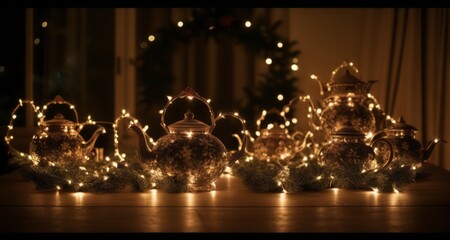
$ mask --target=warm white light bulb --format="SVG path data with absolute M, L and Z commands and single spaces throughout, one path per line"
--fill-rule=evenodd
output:
M 278 94 L 277 99 L 277 100 L 282 101 L 284 98 L 285 97 L 281 94 Z

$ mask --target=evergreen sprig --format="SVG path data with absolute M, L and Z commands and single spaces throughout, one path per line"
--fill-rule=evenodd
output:
M 294 193 L 308 191 L 322 191 L 328 188 L 337 188 L 354 189 L 386 192 L 403 191 L 404 187 L 413 182 L 419 177 L 424 177 L 429 175 L 423 167 L 415 168 L 417 164 L 406 161 L 396 161 L 389 166 L 391 167 L 378 170 L 362 171 L 353 171 L 343 168 L 335 168 L 320 164 L 314 159 L 306 161 L 296 160 L 291 161 L 283 167 L 273 161 L 260 160 L 253 157 L 253 160 L 236 163 L 233 167 L 233 174 L 242 179 L 243 184 L 249 189 L 258 192 L 285 192 Z
M 18 155 L 13 155 L 10 159 L 10 164 L 18 168 L 25 179 L 34 183 L 37 189 L 42 190 L 57 190 L 71 192 L 116 192 L 124 190 L 126 187 L 130 187 L 133 191 L 140 192 L 150 189 L 155 186 L 151 184 L 156 181 L 156 176 L 149 171 L 139 162 L 134 158 L 130 158 L 127 163 L 121 162 L 114 164 L 110 161 L 88 161 L 82 164 L 72 159 L 67 159 L 63 162 L 58 162 L 53 165 L 45 164 L 35 164 L 25 157 Z

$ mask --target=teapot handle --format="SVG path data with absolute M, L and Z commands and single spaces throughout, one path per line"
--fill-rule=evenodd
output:
M 381 155 L 383 162 L 381 167 L 380 168 L 380 169 L 384 169 L 389 166 L 392 162 L 394 155 L 394 150 L 393 143 L 387 139 L 385 138 L 379 138 L 371 142 L 371 145 L 374 149 L 376 144 L 384 144 L 384 146 L 387 146 L 389 155 L 386 161 L 386 157 L 383 152 L 377 154 L 375 151 L 375 157 L 379 156 L 381 153 Z
M 59 95 L 57 95 L 53 100 L 46 103 L 43 107 L 42 114 L 40 118 L 40 121 L 43 122 L 45 117 L 45 113 L 49 105 L 56 104 L 63 104 L 67 105 L 72 109 L 75 114 L 75 120 L 76 125 L 79 125 L 78 113 L 77 112 L 74 105 L 66 101 Z
M 147 131 L 148 127 L 146 124 L 143 128 L 138 119 L 129 113 L 124 109 L 123 108 L 121 116 L 117 117 L 114 122 L 113 126 L 114 136 L 114 156 L 118 157 L 121 161 L 125 160 L 124 154 L 120 152 L 119 145 L 119 136 L 120 138 L 119 131 L 120 125 L 119 125 L 122 121 L 127 120 L 129 121 L 129 125 L 128 128 L 133 125 L 142 130 L 143 134 L 143 142 L 141 142 L 142 146 L 146 146 L 149 153 L 151 148 L 155 145 L 155 141 L 149 136 L 145 133 Z M 143 156 L 146 156 L 147 153 L 145 151 L 140 153 L 142 157 Z M 151 146 L 147 145 L 151 143 Z
M 230 167 L 240 158 L 241 158 L 246 151 L 247 141 L 248 136 L 246 128 L 245 119 L 239 116 L 237 112 L 233 113 L 222 113 L 213 121 L 215 122 L 226 117 L 226 116 L 230 116 L 235 118 L 239 120 L 241 122 L 242 126 L 242 133 L 243 137 L 240 143 L 240 149 L 232 156 L 231 157 L 229 161 L 229 165 Z
M 206 104 L 210 113 L 211 117 L 211 126 L 209 130 L 209 133 L 211 133 L 215 126 L 215 120 L 214 113 L 209 103 L 211 101 L 204 98 L 191 88 L 187 87 L 186 89 L 176 96 L 172 98 L 169 98 L 169 101 L 165 106 L 161 114 L 161 124 L 164 129 L 169 134 L 169 130 L 165 122 L 165 114 L 169 105 L 171 105 L 176 99 L 187 97 L 191 101 L 194 97 L 195 98 L 201 101 Z
M 28 104 L 32 106 L 34 112 L 39 114 L 36 116 L 40 118 L 41 113 L 39 111 L 39 106 L 36 106 L 32 100 L 23 100 L 19 99 L 19 103 L 13 110 L 11 114 L 11 118 L 8 127 L 4 140 L 5 142 L 8 146 L 10 150 L 23 157 L 28 157 L 26 158 L 31 159 L 31 155 L 22 152 L 13 147 L 10 142 L 14 139 L 12 135 L 10 135 L 10 131 L 13 129 L 13 125 L 14 121 L 17 117 L 15 113 L 19 108 L 24 106 L 24 104 Z
M 307 103 L 309 106 L 308 110 L 309 114 L 307 115 L 309 127 L 310 127 L 311 131 L 315 131 L 320 130 L 321 126 L 320 119 L 320 115 L 316 108 L 315 108 L 314 104 L 309 95 L 305 95 L 303 96 L 299 96 L 292 99 L 285 105 L 283 107 L 282 113 L 285 117 L 290 110 L 293 104 L 294 104 L 299 101 L 304 102 L 302 103 Z M 318 123 L 313 122 L 315 118 Z
M 285 118 L 284 114 L 281 114 L 279 110 L 275 108 L 270 109 L 272 110 L 268 110 L 270 111 L 263 110 L 260 116 L 257 120 L 257 131 L 260 131 L 261 120 L 262 122 L 266 117 L 269 114 L 276 114 L 283 118 L 285 124 L 287 121 L 286 116 Z

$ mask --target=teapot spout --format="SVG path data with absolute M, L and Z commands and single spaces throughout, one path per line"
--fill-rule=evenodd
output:
M 100 134 L 102 134 L 106 132 L 106 131 L 103 127 L 99 127 L 93 134 L 89 140 L 85 143 L 85 151 L 86 155 L 92 151 L 95 145 L 95 143 Z
M 308 131 L 304 137 L 302 141 L 297 141 L 300 142 L 301 142 L 301 144 L 297 144 L 296 149 L 297 151 L 301 151 L 305 148 L 307 143 L 307 139 L 313 137 L 313 133 L 310 131 Z M 298 131 L 296 132 L 292 135 L 294 139 L 299 135 L 303 135 L 304 134 Z
M 378 81 L 376 80 L 369 80 L 366 84 L 364 90 L 364 91 L 366 94 L 370 92 L 372 85 Z
M 139 152 L 138 150 L 139 157 L 142 162 L 147 161 L 153 159 L 153 153 L 150 147 L 148 142 L 149 137 L 148 136 L 141 127 L 135 124 L 130 124 L 129 129 L 135 133 L 138 138 L 138 142 L 139 146 L 138 145 Z
M 433 150 L 437 143 L 447 143 L 447 141 L 445 140 L 439 139 L 437 138 L 429 142 L 427 147 L 424 151 L 423 149 L 423 157 L 422 161 L 425 162 L 430 156 Z
M 251 154 L 253 150 L 253 142 L 254 140 L 248 131 L 246 133 L 246 138 L 249 140 L 244 139 L 245 143 L 243 141 L 238 134 L 233 134 L 232 137 L 236 138 L 239 144 L 239 149 L 245 148 L 244 149 L 246 154 Z
M 320 91 L 320 95 L 323 96 L 327 95 L 328 93 L 328 88 L 325 88 L 320 80 L 316 77 L 312 77 L 312 79 L 316 81 L 318 83 Z

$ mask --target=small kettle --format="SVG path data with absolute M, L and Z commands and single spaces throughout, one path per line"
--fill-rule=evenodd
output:
M 312 101 L 309 101 L 315 117 L 320 120 L 320 126 L 328 136 L 333 132 L 341 129 L 349 120 L 354 127 L 366 134 L 376 131 L 376 120 L 368 104 L 367 98 L 371 87 L 376 81 L 372 80 L 365 82 L 360 79 L 359 70 L 354 66 L 352 62 L 344 61 L 341 65 L 334 70 L 329 83 L 327 83 L 327 88 L 324 88 L 321 82 L 315 78 L 319 84 L 322 98 L 320 102 L 320 107 L 315 107 Z M 309 121 L 314 121 L 311 117 Z
M 331 134 L 331 140 L 322 147 L 319 152 L 319 162 L 323 165 L 327 165 L 334 169 L 339 169 L 354 173 L 357 173 L 374 168 L 383 168 L 387 166 L 392 159 L 392 156 L 388 159 L 382 162 L 378 162 L 376 154 L 373 147 L 365 143 L 365 134 L 360 131 L 351 125 L 348 125 Z
M 74 161 L 83 162 L 87 159 L 91 152 L 99 135 L 106 132 L 103 127 L 99 127 L 93 134 L 90 139 L 86 142 L 80 134 L 84 124 L 80 124 L 78 121 L 78 115 L 74 106 L 58 95 L 51 101 L 44 105 L 42 112 L 39 113 L 38 131 L 34 134 L 30 143 L 29 148 L 31 159 L 37 161 L 40 165 L 47 164 L 52 164 L 56 162 Z M 74 111 L 76 120 L 75 123 L 65 118 L 63 114 L 59 111 L 51 120 L 45 120 L 45 114 L 49 106 L 56 104 L 64 104 L 69 106 Z
M 425 149 L 420 142 L 415 138 L 415 133 L 419 130 L 406 122 L 402 116 L 396 122 L 396 123 L 387 128 L 380 132 L 374 135 L 370 143 L 379 150 L 389 148 L 393 148 L 393 161 L 405 161 L 413 163 L 423 163 L 427 161 L 431 154 L 434 148 L 437 143 L 446 143 L 446 141 L 441 139 L 437 138 L 429 142 Z

